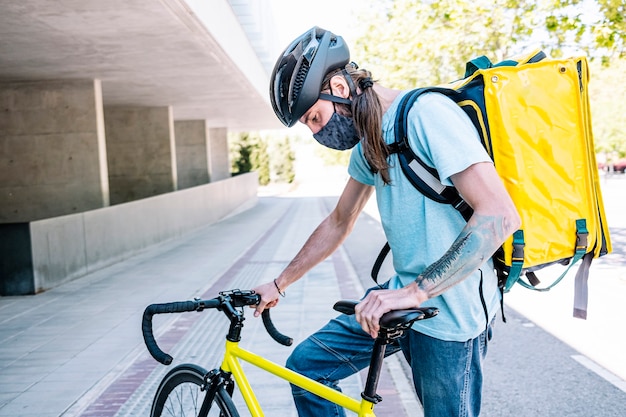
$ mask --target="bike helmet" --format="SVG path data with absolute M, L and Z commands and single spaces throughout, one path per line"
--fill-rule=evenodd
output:
M 320 97 L 320 92 L 324 77 L 333 70 L 344 67 L 349 61 L 350 55 L 348 47 L 341 37 L 319 27 L 314 27 L 293 41 L 283 52 L 276 63 L 271 76 L 270 85 L 270 97 L 273 110 L 282 123 L 288 127 L 294 126 L 299 119 Z

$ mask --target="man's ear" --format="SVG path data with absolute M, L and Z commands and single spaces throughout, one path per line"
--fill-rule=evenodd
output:
M 332 77 L 330 81 L 330 85 L 331 89 L 333 95 L 344 98 L 350 98 L 350 90 L 346 80 L 343 75 L 339 74 Z

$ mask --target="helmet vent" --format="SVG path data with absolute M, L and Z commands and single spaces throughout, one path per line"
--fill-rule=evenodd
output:
M 290 97 L 293 101 L 298 97 L 303 86 L 309 69 L 309 64 L 307 60 L 302 60 L 302 62 L 294 80 L 292 86 L 291 97 Z

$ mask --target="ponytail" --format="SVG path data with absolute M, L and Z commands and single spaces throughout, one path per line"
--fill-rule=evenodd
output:
M 389 150 L 382 136 L 382 125 L 383 109 L 377 94 L 372 88 L 373 83 L 370 72 L 366 70 L 359 70 L 350 75 L 353 79 L 361 91 L 352 101 L 352 111 L 354 123 L 360 136 L 363 138 L 362 145 L 365 157 L 373 172 L 380 174 L 385 184 L 390 184 L 390 179 L 388 171 L 389 167 L 388 159 L 389 155 Z
M 358 133 L 362 140 L 362 145 L 365 158 L 373 172 L 380 174 L 385 184 L 390 184 L 388 157 L 390 153 L 382 135 L 382 125 L 383 109 L 377 94 L 372 87 L 374 83 L 368 70 L 358 68 L 355 63 L 350 63 L 343 69 L 336 70 L 326 76 L 322 85 L 322 91 L 329 88 L 330 80 L 333 76 L 343 72 L 345 77 L 350 77 L 349 84 L 357 85 L 360 91 L 353 95 L 350 105 L 336 103 L 336 106 L 341 106 L 352 114 L 353 120 Z

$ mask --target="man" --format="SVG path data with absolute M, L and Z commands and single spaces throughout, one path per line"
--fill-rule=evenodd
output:
M 412 367 L 414 383 L 426 416 L 477 416 L 481 409 L 482 365 L 491 322 L 499 305 L 500 295 L 490 257 L 520 225 L 519 216 L 468 118 L 454 102 L 436 93 L 423 94 L 408 112 L 407 135 L 412 149 L 427 163 L 436 168 L 443 184 L 454 185 L 474 211 L 467 223 L 452 206 L 431 201 L 416 190 L 404 176 L 397 158 L 388 145 L 394 142 L 394 121 L 399 101 L 405 92 L 384 87 L 373 81 L 369 72 L 349 63 L 349 50 L 341 37 L 316 27 L 297 38 L 282 54 L 275 66 L 270 87 L 272 105 L 279 119 L 289 128 L 299 121 L 307 125 L 321 144 L 339 150 L 353 149 L 349 169 L 350 178 L 334 210 L 316 229 L 295 257 L 276 279 L 254 289 L 262 297 L 254 315 L 276 305 L 287 288 L 337 249 L 351 231 L 361 211 L 375 189 L 382 224 L 393 254 L 395 274 L 385 285 L 386 289 L 370 291 L 358 305 L 355 316 L 339 316 L 299 345 L 286 363 L 289 368 L 337 389 L 337 382 L 367 366 L 381 316 L 391 310 L 433 305 L 441 311 L 436 318 L 418 322 L 400 341 L 400 347 Z M 293 385 L 292 392 L 300 416 L 344 416 L 344 410 Z

